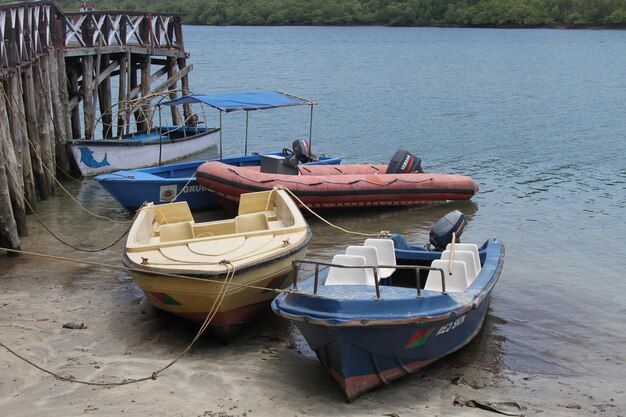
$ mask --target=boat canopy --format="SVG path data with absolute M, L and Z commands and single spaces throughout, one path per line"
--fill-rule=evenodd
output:
M 201 94 L 190 95 L 162 103 L 163 105 L 174 106 L 184 104 L 200 103 L 205 104 L 224 112 L 231 112 L 241 110 L 249 111 L 301 105 L 316 105 L 314 101 L 295 96 L 281 91 L 259 91 L 255 92 L 228 93 L 207 95 Z
M 249 111 L 293 106 L 306 105 L 310 105 L 309 138 L 309 156 L 311 155 L 312 137 L 312 126 L 313 106 L 317 104 L 315 101 L 303 98 L 281 91 L 259 91 L 255 92 L 225 93 L 208 95 L 202 94 L 189 95 L 169 101 L 161 103 L 162 105 L 173 106 L 198 103 L 207 105 L 219 110 L 220 138 L 220 160 L 223 156 L 222 149 L 222 112 L 227 113 L 242 110 L 246 111 L 246 120 L 245 137 L 244 154 L 247 155 L 248 143 L 248 129 Z

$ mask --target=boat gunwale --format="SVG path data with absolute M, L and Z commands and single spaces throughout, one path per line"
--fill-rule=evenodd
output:
M 133 138 L 120 138 L 122 139 L 115 138 L 83 139 L 76 139 L 69 142 L 70 146 L 96 146 L 100 147 L 107 146 L 117 147 L 132 146 L 149 146 L 162 144 L 179 143 L 200 138 L 217 132 L 221 129 L 218 127 L 209 127 L 203 132 L 199 132 L 192 135 L 180 138 L 171 139 L 167 138 L 150 141 L 144 140 L 144 141 Z
M 288 194 L 283 190 L 264 191 L 268 195 L 265 205 L 272 198 L 272 194 L 276 194 L 275 198 L 281 198 L 293 218 L 294 225 L 278 229 L 272 229 L 205 237 L 199 238 L 203 241 L 215 238 L 259 236 L 273 234 L 303 233 L 304 237 L 294 246 L 281 247 L 273 257 L 266 257 L 254 263 L 247 262 L 237 268 L 237 272 L 244 272 L 250 269 L 259 267 L 277 261 L 306 249 L 312 237 L 312 232 L 302 213 Z M 163 267 L 157 269 L 139 264 L 129 257 L 127 253 L 143 253 L 142 246 L 134 247 L 135 251 L 129 250 L 129 240 L 136 235 L 136 230 L 143 221 L 148 221 L 149 211 L 139 209 L 136 213 L 131 224 L 122 258 L 124 265 L 143 273 L 157 272 L 155 275 L 161 275 L 163 270 L 164 275 L 178 274 L 182 273 L 190 278 L 202 279 L 202 276 L 209 277 L 225 277 L 230 270 L 226 267 L 224 272 L 212 271 L 200 272 L 183 268 Z M 155 244 L 156 248 L 149 250 L 157 250 L 161 247 L 170 247 L 182 245 L 199 239 L 196 238 Z M 234 221 L 233 219 L 204 222 L 203 223 L 216 223 Z M 266 209 L 257 213 L 267 213 Z M 153 203 L 150 203 L 154 207 L 159 207 Z M 186 204 L 185 201 L 178 204 Z
M 138 264 L 128 257 L 125 250 L 122 257 L 122 262 L 130 271 L 155 276 L 195 280 L 204 281 L 211 279 L 223 279 L 228 275 L 229 269 L 225 266 L 224 271 L 212 271 L 200 272 L 181 269 L 170 268 L 161 270 L 157 270 L 153 267 Z M 244 273 L 252 269 L 257 269 L 291 256 L 305 249 L 312 237 L 312 231 L 307 226 L 307 231 L 305 239 L 297 245 L 283 251 L 274 256 L 255 263 L 237 267 L 236 274 Z
M 383 319 L 366 319 L 362 317 L 339 320 L 335 319 L 313 318 L 307 315 L 296 315 L 285 311 L 277 306 L 280 297 L 290 295 L 333 300 L 333 297 L 327 297 L 317 294 L 297 292 L 278 296 L 272 303 L 272 308 L 275 313 L 280 316 L 296 322 L 301 322 L 328 327 L 367 327 L 397 325 L 410 325 L 440 321 L 463 315 L 470 311 L 478 308 L 490 295 L 499 278 L 503 267 L 505 251 L 503 243 L 494 239 L 493 242 L 499 244 L 500 250 L 498 261 L 485 286 L 479 289 L 475 287 L 472 292 L 472 287 L 478 280 L 477 278 L 465 291 L 458 293 L 447 293 L 422 290 L 437 294 L 428 298 L 434 299 L 445 297 L 453 299 L 459 306 L 444 313 L 435 315 L 420 315 L 414 314 L 409 318 Z M 473 292 L 473 298 L 463 303 L 458 299 Z M 361 300 L 359 301 L 372 304 L 384 299 Z M 356 313 L 343 313 L 347 315 L 356 316 Z M 304 282 L 312 280 L 310 276 Z

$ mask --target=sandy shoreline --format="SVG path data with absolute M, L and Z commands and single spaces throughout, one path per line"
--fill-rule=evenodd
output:
M 466 416 L 499 415 L 494 412 L 462 405 L 471 399 L 480 402 L 514 402 L 521 405 L 523 415 L 624 415 L 623 386 L 619 378 L 579 376 L 552 376 L 515 373 L 499 365 L 498 337 L 490 337 L 490 328 L 497 324 L 489 317 L 484 330 L 468 347 L 416 374 L 365 394 L 354 403 L 348 404 L 339 388 L 329 377 L 291 325 L 268 311 L 244 329 L 234 342 L 224 345 L 206 333 L 186 356 L 154 380 L 117 387 L 97 387 L 64 382 L 42 372 L 0 349 L 0 406 L 6 416 L 143 415 L 193 416 L 222 416 L 387 415 Z M 126 273 L 94 269 L 83 264 L 47 264 L 31 257 L 16 259 L 3 258 L 3 295 L 0 307 L 1 342 L 45 368 L 62 375 L 93 382 L 112 382 L 149 376 L 177 356 L 195 335 L 196 327 L 151 307 Z M 61 327 L 68 322 L 84 323 L 88 328 L 74 330 Z

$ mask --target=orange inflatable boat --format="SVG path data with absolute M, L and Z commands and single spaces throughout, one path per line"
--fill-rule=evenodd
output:
M 288 159 L 277 161 L 277 165 L 268 169 L 262 162 L 261 167 L 237 167 L 216 161 L 204 163 L 197 170 L 196 176 L 200 184 L 213 191 L 218 202 L 227 210 L 236 211 L 241 193 L 267 190 L 280 185 L 290 190 L 309 207 L 316 209 L 405 206 L 444 202 L 450 200 L 469 200 L 478 190 L 478 185 L 471 177 L 460 175 L 427 173 L 421 172 L 420 160 L 403 150 L 399 160 L 395 154 L 390 165 L 361 164 L 357 165 L 318 165 L 285 167 L 279 164 L 287 164 Z M 408 168 L 411 172 L 403 172 Z

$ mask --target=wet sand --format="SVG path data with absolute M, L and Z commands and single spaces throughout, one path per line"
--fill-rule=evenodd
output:
M 491 411 L 469 406 L 468 400 L 497 403 L 506 410 L 515 411 L 509 402 L 520 404 L 519 414 L 548 416 L 625 415 L 623 380 L 617 371 L 614 376 L 582 375 L 552 375 L 516 372 L 502 365 L 502 338 L 495 330 L 503 320 L 490 314 L 483 330 L 474 341 L 461 350 L 415 374 L 365 394 L 353 403 L 347 403 L 339 387 L 326 373 L 295 328 L 269 311 L 242 329 L 235 341 L 225 345 L 206 333 L 183 358 L 156 379 L 117 387 L 99 387 L 61 381 L 36 369 L 0 348 L 0 406 L 5 416 L 144 415 L 189 416 L 323 416 L 330 415 L 369 416 L 479 416 L 498 415 Z M 41 366 L 60 375 L 91 382 L 113 382 L 146 377 L 167 364 L 182 351 L 196 334 L 195 326 L 151 307 L 126 272 L 24 256 L 0 259 L 2 294 L 0 306 L 1 342 Z M 115 263 L 121 251 L 121 244 L 102 254 L 78 255 L 55 244 L 53 239 L 37 232 L 38 226 L 32 226 L 34 238 L 25 238 L 25 248 L 98 261 Z M 86 329 L 68 329 L 61 327 L 67 322 L 84 323 Z M 123 226 L 112 226 L 103 240 L 114 237 Z M 325 245 L 319 242 L 311 250 L 318 251 Z M 81 236 L 78 229 L 73 236 Z

